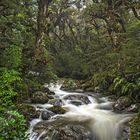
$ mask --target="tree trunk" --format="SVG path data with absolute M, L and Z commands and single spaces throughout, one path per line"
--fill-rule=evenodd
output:
M 34 63 L 38 60 L 42 59 L 40 58 L 42 53 L 43 53 L 43 49 L 42 44 L 44 38 L 44 34 L 47 28 L 47 24 L 48 10 L 49 5 L 52 0 L 40 0 L 36 1 L 38 2 L 38 9 L 37 24 L 37 29 L 35 43 L 33 51 L 33 59 Z

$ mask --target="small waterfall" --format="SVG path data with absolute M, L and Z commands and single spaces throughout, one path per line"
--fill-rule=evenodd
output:
M 54 97 L 58 98 L 62 101 L 63 107 L 68 111 L 64 114 L 57 114 L 51 117 L 48 121 L 48 123 L 54 121 L 52 120 L 57 120 L 57 118 L 63 118 L 67 121 L 72 122 L 77 122 L 82 124 L 89 129 L 92 133 L 91 140 L 121 140 L 119 136 L 121 135 L 121 126 L 130 119 L 132 118 L 132 115 L 128 114 L 118 114 L 113 112 L 112 107 L 113 102 L 108 101 L 108 99 L 104 97 L 100 98 L 89 95 L 86 93 L 79 93 L 73 92 L 73 93 L 65 91 L 60 90 L 61 85 L 50 85 L 50 90 L 55 92 L 55 93 Z M 31 123 L 29 131 L 30 135 L 30 140 L 40 140 L 40 137 L 45 134 L 49 133 L 49 130 L 45 130 L 39 135 L 36 134 L 33 130 L 37 123 L 42 122 L 44 121 L 40 118 L 36 119 L 34 119 Z M 36 104 L 38 105 L 34 105 L 39 111 L 40 109 L 47 110 L 47 108 L 51 107 L 53 105 L 47 104 Z M 56 135 L 56 130 L 54 130 L 51 136 L 45 136 L 47 137 L 43 140 L 53 140 Z M 88 100 L 88 103 L 84 103 L 84 100 Z M 73 104 L 73 102 L 75 102 L 79 104 L 77 105 Z M 100 101 L 100 102 L 97 101 L 101 100 Z

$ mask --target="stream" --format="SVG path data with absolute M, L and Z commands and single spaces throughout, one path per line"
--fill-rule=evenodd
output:
M 109 101 L 110 100 L 106 97 L 100 97 L 97 95 L 92 93 L 73 92 L 63 91 L 59 88 L 62 86 L 58 84 L 56 85 L 52 84 L 49 88 L 50 90 L 55 92 L 54 98 L 59 99 L 61 100 L 61 104 L 62 106 L 66 111 L 66 113 L 62 114 L 52 114 L 52 112 L 48 109 L 54 105 L 52 105 L 48 103 L 44 104 L 36 104 L 32 105 L 40 112 L 39 118 L 35 119 L 33 119 L 30 123 L 29 134 L 30 132 L 30 140 L 85 140 L 126 140 L 130 139 L 127 136 L 129 132 L 129 128 L 127 128 L 125 124 L 134 116 L 131 114 L 121 114 L 115 113 L 112 109 L 113 102 Z M 41 115 L 43 111 L 45 111 L 51 114 L 48 120 L 43 120 Z M 63 134 L 63 136 L 59 136 Z

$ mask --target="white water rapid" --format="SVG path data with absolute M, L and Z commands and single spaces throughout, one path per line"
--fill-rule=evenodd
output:
M 92 136 L 90 140 L 123 140 L 123 138 L 121 138 L 123 129 L 123 124 L 133 117 L 132 116 L 131 114 L 118 114 L 113 112 L 112 107 L 112 102 L 108 101 L 108 98 L 99 97 L 93 94 L 84 93 L 70 92 L 60 90 L 60 85 L 51 85 L 49 88 L 50 90 L 55 92 L 55 93 L 54 97 L 59 98 L 62 102 L 62 107 L 67 110 L 67 112 L 63 114 L 56 114 L 50 117 L 49 121 L 48 122 L 52 122 L 58 118 L 65 118 L 65 120 L 67 120 L 71 122 L 77 122 L 83 124 L 89 129 L 91 130 L 92 134 Z M 29 132 L 30 132 L 30 140 L 40 140 L 40 138 L 45 132 L 46 134 L 48 130 L 46 129 L 42 132 L 39 134 L 33 131 L 38 122 L 42 122 L 46 123 L 47 121 L 43 121 L 40 114 L 40 117 L 31 121 Z M 49 104 L 34 104 L 34 105 L 37 110 L 44 111 L 48 111 L 51 106 L 53 105 Z M 46 136 L 43 140 L 54 140 L 53 138 L 49 138 L 47 139 L 47 134 Z M 80 98 L 84 98 L 85 96 L 85 99 L 89 101 L 88 103 L 84 103 L 84 100 Z M 73 102 L 77 102 L 76 106 Z M 79 139 L 77 140 L 81 140 L 83 139 Z M 127 140 L 129 139 L 124 139 Z

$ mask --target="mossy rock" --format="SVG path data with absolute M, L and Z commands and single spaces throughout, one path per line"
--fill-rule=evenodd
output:
M 50 90 L 48 87 L 44 87 L 44 85 L 41 90 L 43 92 L 48 94 L 49 95 L 55 95 L 55 92 L 51 91 Z
M 94 87 L 91 86 L 91 87 L 86 88 L 88 87 L 84 88 L 85 92 L 86 91 L 92 92 L 95 91 Z
M 38 92 L 33 93 L 31 99 L 32 103 L 38 103 L 43 104 L 47 103 L 49 99 L 48 94 L 40 91 L 36 91 Z
M 61 87 L 62 90 L 73 91 L 77 89 L 78 87 L 76 81 L 71 79 L 67 79 L 67 81 L 66 79 Z
M 125 96 L 121 96 L 116 102 L 114 105 L 114 109 L 119 110 L 123 110 L 130 106 L 132 103 L 132 101 L 129 97 Z
M 86 89 L 92 88 L 93 90 L 93 83 L 90 81 L 86 81 L 86 82 L 82 84 L 82 89 L 84 90 L 88 90 Z
M 66 110 L 61 106 L 54 106 L 50 108 L 49 109 L 49 110 L 56 114 L 62 114 L 66 113 Z
M 51 99 L 48 101 L 48 105 L 49 104 L 56 106 L 62 106 L 62 101 L 63 100 L 59 99 L 55 98 L 57 99 Z

